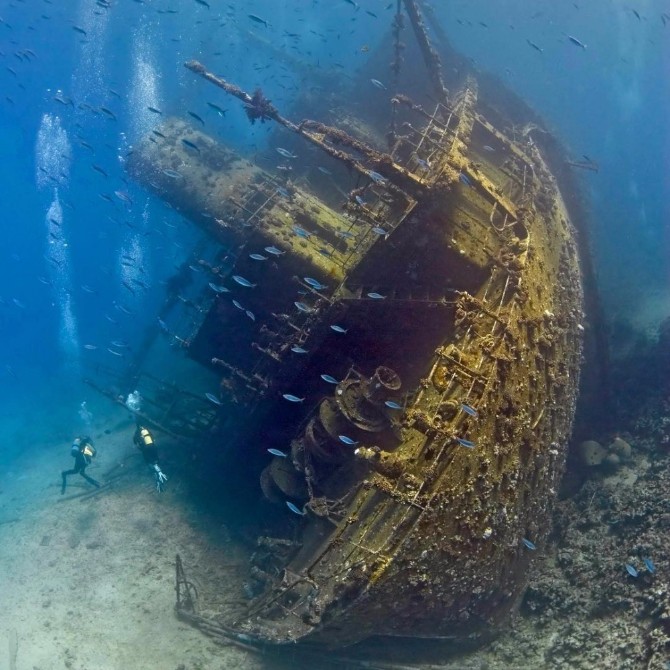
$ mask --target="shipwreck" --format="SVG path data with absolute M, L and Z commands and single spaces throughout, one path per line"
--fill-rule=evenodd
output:
M 465 68 L 450 68 L 449 87 L 416 0 L 398 0 L 389 41 L 391 67 L 388 81 L 363 114 L 333 112 L 328 122 L 285 118 L 260 90 L 249 94 L 193 60 L 185 64 L 194 76 L 240 100 L 251 123 L 276 124 L 282 150 L 275 166 L 260 166 L 182 119 L 166 118 L 129 158 L 128 172 L 205 232 L 209 241 L 197 250 L 200 292 L 186 298 L 176 277 L 154 334 L 148 337 L 128 372 L 121 395 L 138 388 L 145 400 L 145 419 L 170 433 L 226 441 L 228 454 L 242 448 L 257 469 L 256 495 L 274 504 L 282 520 L 274 534 L 260 536 L 248 576 L 254 591 L 243 613 L 206 619 L 197 613 L 185 566 L 178 561 L 178 613 L 213 635 L 254 645 L 306 643 L 338 648 L 375 636 L 464 639 L 488 635 L 505 621 L 524 589 L 529 560 L 546 539 L 548 515 L 563 471 L 579 385 L 583 330 L 583 293 L 576 230 L 533 125 L 507 119 L 489 98 L 482 102 L 477 82 Z M 145 371 L 154 338 L 165 338 L 220 381 L 216 398 L 168 388 Z M 290 169 L 297 155 L 310 151 L 309 169 Z M 180 331 L 178 313 L 189 313 L 189 329 Z M 368 70 L 354 86 L 371 88 Z M 411 31 L 416 39 L 410 49 L 403 41 Z

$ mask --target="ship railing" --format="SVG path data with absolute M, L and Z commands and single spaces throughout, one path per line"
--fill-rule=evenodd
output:
M 423 288 L 417 287 L 384 287 L 377 285 L 360 285 L 346 285 L 346 293 L 338 299 L 342 302 L 372 302 L 382 306 L 391 303 L 396 304 L 414 303 L 428 305 L 450 306 L 456 303 L 455 290 L 447 289 L 438 292 L 428 287 Z

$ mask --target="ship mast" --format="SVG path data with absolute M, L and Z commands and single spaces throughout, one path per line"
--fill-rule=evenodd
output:
M 442 73 L 442 65 L 438 53 L 431 43 L 428 36 L 425 24 L 421 15 L 417 0 L 402 0 L 406 10 L 425 63 L 431 81 L 441 103 L 448 107 L 448 92 L 443 80 Z

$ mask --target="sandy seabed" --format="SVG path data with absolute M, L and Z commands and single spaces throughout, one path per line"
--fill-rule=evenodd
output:
M 174 564 L 178 552 L 186 565 L 197 565 L 207 560 L 230 566 L 235 558 L 228 555 L 225 529 L 209 527 L 191 501 L 180 493 L 179 472 L 170 472 L 170 452 L 163 454 L 164 470 L 171 476 L 165 494 L 154 491 L 152 478 L 132 442 L 134 426 L 127 412 L 112 408 L 90 428 L 99 454 L 87 473 L 107 485 L 92 497 L 78 496 L 96 490 L 78 475 L 70 476 L 65 496 L 60 494 L 60 471 L 72 467 L 67 433 L 42 437 L 43 444 L 34 443 L 27 453 L 0 472 L 0 668 L 10 670 L 162 670 L 231 669 L 250 670 L 269 666 L 241 649 L 218 646 L 200 632 L 179 621 L 175 615 Z M 222 572 L 221 594 L 234 588 L 229 597 L 239 599 L 239 580 L 224 581 Z

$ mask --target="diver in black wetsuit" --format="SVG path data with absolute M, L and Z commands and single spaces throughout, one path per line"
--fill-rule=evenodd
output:
M 71 448 L 71 456 L 76 459 L 74 468 L 70 470 L 62 471 L 62 483 L 61 494 L 65 494 L 67 476 L 73 474 L 79 474 L 91 484 L 98 488 L 100 487 L 100 483 L 91 477 L 85 474 L 86 469 L 96 454 L 96 451 L 91 440 L 88 436 L 79 436 L 73 442 Z
M 152 434 L 149 429 L 138 423 L 133 439 L 134 444 L 141 452 L 145 462 L 150 468 L 155 477 L 156 489 L 159 493 L 163 491 L 168 478 L 162 471 L 159 465 L 159 457 L 157 448 Z

